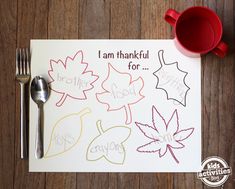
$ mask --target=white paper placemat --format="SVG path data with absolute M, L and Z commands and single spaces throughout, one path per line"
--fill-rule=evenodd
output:
M 41 171 L 46 172 L 158 172 L 196 172 L 200 170 L 201 164 L 201 67 L 200 58 L 190 58 L 183 55 L 176 49 L 172 40 L 31 40 L 31 49 L 32 53 L 31 64 L 32 78 L 38 75 L 44 76 L 51 86 L 51 96 L 44 106 L 44 158 L 39 160 L 35 158 L 35 138 L 37 119 L 37 105 L 30 99 L 30 137 L 29 170 L 33 172 Z

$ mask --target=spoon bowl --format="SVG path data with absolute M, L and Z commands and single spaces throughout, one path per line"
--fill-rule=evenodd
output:
M 43 105 L 48 99 L 50 94 L 48 85 L 44 78 L 40 76 L 35 76 L 31 83 L 31 96 L 34 102 L 37 104 L 38 108 L 38 123 L 36 128 L 36 132 L 35 151 L 35 155 L 37 159 L 39 159 L 43 157 L 43 116 Z

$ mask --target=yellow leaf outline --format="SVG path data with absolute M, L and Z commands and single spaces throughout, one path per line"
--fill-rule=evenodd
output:
M 76 113 L 72 113 L 65 116 L 59 119 L 53 127 L 53 129 L 51 133 L 50 142 L 46 152 L 44 156 L 44 158 L 49 158 L 58 156 L 68 151 L 76 145 L 77 145 L 81 137 L 83 130 L 83 117 L 87 114 L 91 113 L 91 112 L 90 108 L 87 107 L 83 109 L 80 112 Z M 81 124 L 80 134 L 78 138 L 77 139 L 77 140 L 72 146 L 65 150 L 59 153 L 56 153 L 52 155 L 47 155 L 52 145 L 52 139 L 54 131 L 57 126 L 62 120 L 72 116 L 74 116 L 75 115 L 80 115 L 80 126 Z

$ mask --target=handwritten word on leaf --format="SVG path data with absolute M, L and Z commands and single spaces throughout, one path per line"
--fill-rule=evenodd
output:
M 45 158 L 51 157 L 62 154 L 63 153 L 69 150 L 75 146 L 78 143 L 82 133 L 83 121 L 83 117 L 87 114 L 91 112 L 89 108 L 86 108 L 79 112 L 80 113 L 75 113 L 67 115 L 56 122 L 55 126 L 53 127 L 52 134 L 51 134 L 49 146 L 46 153 L 45 154 Z
M 125 110 L 126 116 L 126 124 L 130 124 L 132 121 L 131 105 L 132 105 L 138 102 L 144 98 L 145 97 L 141 94 L 141 90 L 142 90 L 144 86 L 144 82 L 142 78 L 140 76 L 137 80 L 132 80 L 132 76 L 128 73 L 124 73 L 117 71 L 110 63 L 108 66 L 108 74 L 107 78 L 103 81 L 102 86 L 104 90 L 104 92 L 96 94 L 97 100 L 101 103 L 105 104 L 108 106 L 107 110 L 110 111 L 114 111 L 119 110 L 123 108 Z
M 49 75 L 52 80 L 50 84 L 52 89 L 56 92 L 60 94 L 61 98 L 60 99 L 56 104 L 57 106 L 61 106 L 64 102 L 68 96 L 75 99 L 82 100 L 86 99 L 86 91 L 91 90 L 93 87 L 93 83 L 98 79 L 98 75 L 94 75 L 92 71 L 87 71 L 88 63 L 83 62 L 83 53 L 82 51 L 78 51 L 74 56 L 75 57 L 70 57 L 68 56 L 65 61 L 65 63 L 61 60 L 56 61 L 54 60 L 50 60 L 50 69 L 48 72 Z
M 179 162 L 175 155 L 173 150 L 176 149 L 180 149 L 186 147 L 182 144 L 182 140 L 183 141 L 190 137 L 194 130 L 194 128 L 190 128 L 181 130 L 179 130 L 179 123 L 178 114 L 177 110 L 174 111 L 171 117 L 167 123 L 165 120 L 153 105 L 152 110 L 152 125 L 145 124 L 137 122 L 135 124 L 144 135 L 146 137 L 151 141 L 146 144 L 145 144 L 137 148 L 137 151 L 143 153 L 158 153 L 160 158 L 162 157 L 169 151 L 172 156 L 177 163 L 179 163 Z
M 178 64 L 178 62 L 176 62 L 168 64 L 165 63 L 163 55 L 164 51 L 161 49 L 158 53 L 159 63 L 160 61 L 161 66 L 157 71 L 153 73 L 158 79 L 158 82 L 156 87 L 157 89 L 161 89 L 165 91 L 167 95 L 167 99 L 171 99 L 175 101 L 176 101 L 184 106 L 186 106 L 186 97 L 187 93 L 190 88 L 186 85 L 185 80 L 186 77 L 188 73 L 179 69 Z
M 91 143 L 89 144 L 86 157 L 88 161 L 96 161 L 102 158 L 104 158 L 109 162 L 113 164 L 123 164 L 125 159 L 126 153 L 123 143 L 128 139 L 131 133 L 131 129 L 127 127 L 123 126 L 114 126 L 106 130 L 103 130 L 100 119 L 98 120 L 96 124 L 97 124 L 97 128 L 99 132 L 99 135 L 93 139 Z

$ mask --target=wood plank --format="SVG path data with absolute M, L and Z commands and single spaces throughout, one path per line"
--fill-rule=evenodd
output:
M 81 189 L 86 189 L 90 188 L 90 177 L 89 173 L 77 173 L 76 176 L 76 184 L 77 182 L 76 187 L 78 189 L 83 188 Z
M 140 0 L 130 0 L 122 1 L 118 0 L 115 0 L 111 1 L 111 11 L 110 32 L 110 38 L 115 39 L 136 39 L 140 38 L 140 24 L 141 20 L 140 18 L 140 14 L 141 8 L 140 10 L 141 3 L 140 5 Z
M 110 1 L 108 0 L 102 1 L 104 0 L 80 0 L 79 23 L 79 38 L 82 39 L 108 39 L 109 37 L 110 17 Z
M 18 0 L 18 19 L 17 42 L 17 47 L 29 47 L 30 39 L 35 38 L 47 38 L 47 14 L 44 13 L 47 12 L 47 0 L 30 0 L 32 1 Z M 28 173 L 28 160 L 20 160 L 20 124 L 19 126 L 20 120 L 19 116 L 20 114 L 20 90 L 17 84 L 16 97 L 16 113 L 15 142 L 15 167 L 14 184 L 14 188 L 18 189 L 21 188 L 27 189 L 28 188 L 33 188 L 37 189 L 44 188 L 45 184 L 45 173 Z M 27 93 L 27 99 L 29 99 L 29 93 Z
M 48 21 L 48 38 L 51 39 L 76 39 L 78 36 L 78 18 L 79 4 L 79 0 L 71 0 L 67 1 L 61 0 L 49 0 Z M 46 173 L 46 189 L 54 189 L 52 188 L 61 189 L 72 189 L 76 188 L 76 173 Z
M 234 103 L 235 87 L 234 79 L 235 73 L 234 58 L 234 20 L 230 18 L 234 17 L 233 0 L 218 1 L 214 0 L 204 0 L 204 5 L 214 10 L 222 20 L 224 31 L 223 39 L 229 44 L 230 49 L 230 53 L 226 58 L 221 59 L 211 54 L 203 58 L 203 71 L 202 84 L 204 100 L 203 103 L 203 115 L 205 115 L 203 121 L 203 158 L 214 155 L 219 156 L 226 160 L 229 165 L 233 167 L 235 166 L 234 158 L 235 154 L 234 146 L 235 140 L 232 133 L 235 133 L 234 123 L 235 111 Z M 231 178 L 225 183 L 224 188 L 229 189 L 235 188 L 234 180 Z
M 201 181 L 197 179 L 197 177 L 196 173 L 183 173 L 179 174 L 174 174 L 174 187 L 185 189 L 192 188 L 202 188 L 203 186 L 202 182 Z M 193 6 L 201 6 L 203 2 L 201 1 L 203 0 L 195 0 L 193 1 L 182 1 L 178 2 L 174 1 L 173 0 L 171 8 L 172 7 L 179 12 L 181 12 L 187 8 Z M 203 131 L 203 127 L 202 125 L 202 129 Z
M 76 188 L 76 173 L 46 173 L 46 189 L 72 189 Z
M 143 189 L 152 189 L 153 187 L 159 189 L 163 188 L 165 189 L 169 189 L 173 188 L 173 175 L 169 173 L 145 173 L 140 175 L 140 188 Z
M 152 1 L 147 0 L 143 0 L 142 2 L 141 0 L 141 38 L 144 39 L 167 39 L 171 37 L 171 33 L 172 29 L 167 22 L 165 22 L 163 17 L 165 13 L 171 6 L 169 1 L 161 0 L 150 0 Z
M 82 39 L 108 39 L 109 37 L 109 33 L 110 13 L 110 1 L 108 0 L 105 1 L 101 0 L 80 0 L 79 23 L 79 38 Z M 99 189 L 108 188 L 109 184 L 109 174 L 107 173 L 78 173 L 77 176 L 77 189 L 84 188 L 82 189 L 90 188 Z
M 119 189 L 125 189 L 136 188 L 140 188 L 139 183 L 139 175 L 141 174 L 137 173 L 120 173 L 116 176 L 118 176 L 118 180 L 116 188 Z
M 1 90 L 0 95 L 0 100 L 1 104 L 0 109 L 0 124 L 1 122 L 0 131 L 0 188 L 6 188 L 13 189 L 14 185 L 14 149 L 15 133 L 14 135 L 15 121 L 16 121 L 14 116 L 15 108 L 15 58 L 11 55 L 15 53 L 16 44 L 17 14 L 17 2 L 4 0 L 0 4 L 0 53 L 1 60 L 0 79 L 0 86 Z
M 169 1 L 160 0 L 154 0 L 150 1 L 146 0 L 142 0 L 144 1 L 141 1 L 141 38 L 144 39 L 166 39 L 171 37 L 172 28 L 171 28 L 167 22 L 165 22 L 163 18 L 166 10 L 170 7 L 170 5 Z M 146 173 L 140 175 L 140 188 L 146 189 L 151 188 L 154 186 L 156 188 L 165 188 L 169 189 L 173 187 L 173 176 L 172 174 L 162 173 Z
M 118 177 L 117 173 L 109 173 L 109 188 L 112 189 L 117 189 L 118 187 Z
M 139 39 L 141 36 L 140 29 L 141 25 L 141 18 L 140 14 L 141 10 L 141 4 L 140 0 L 130 0 L 122 1 L 118 0 L 115 0 L 111 1 L 111 8 L 110 12 L 111 12 L 110 18 L 111 16 L 110 25 L 110 38 L 113 39 Z M 139 173 L 121 173 L 117 174 L 110 174 L 110 179 L 114 180 L 109 182 L 115 182 L 109 185 L 113 187 L 111 188 L 116 188 L 120 189 L 124 188 L 128 189 L 133 188 L 139 188 Z
M 78 36 L 78 24 L 79 26 L 78 17 L 78 12 L 79 0 L 71 0 L 67 1 L 61 0 L 49 0 L 49 4 L 48 29 L 48 38 L 51 39 L 76 39 Z

